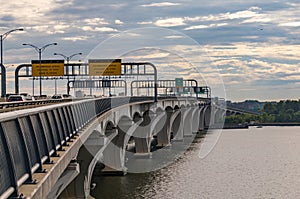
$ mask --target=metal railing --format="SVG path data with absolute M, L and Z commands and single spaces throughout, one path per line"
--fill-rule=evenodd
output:
M 43 100 L 29 100 L 25 101 L 7 102 L 1 102 L 0 105 L 0 113 L 15 110 L 26 108 L 31 108 L 43 105 L 47 105 L 49 104 L 65 102 L 72 101 L 72 99 L 47 99 Z

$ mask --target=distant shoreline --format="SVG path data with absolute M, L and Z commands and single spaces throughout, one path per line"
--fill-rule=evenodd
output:
M 250 127 L 248 126 L 300 126 L 300 122 L 292 122 L 288 123 L 263 123 L 247 124 L 232 124 L 234 123 L 227 124 L 225 123 L 223 127 L 223 129 L 246 129 Z
M 249 126 L 300 126 L 300 123 L 298 122 L 291 122 L 283 123 L 278 122 L 274 123 L 261 123 L 253 124 L 249 124 Z

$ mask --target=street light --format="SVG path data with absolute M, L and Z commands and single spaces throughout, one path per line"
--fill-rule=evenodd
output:
M 11 33 L 15 31 L 22 31 L 25 29 L 21 28 L 17 28 L 19 29 L 15 29 L 5 32 L 4 34 L 0 35 L 0 41 L 1 57 L 0 55 L 1 59 L 1 83 L 2 81 L 1 86 L 1 97 L 5 97 L 6 93 L 6 70 L 3 64 L 3 40 Z
M 57 45 L 57 43 L 53 43 L 47 44 L 40 48 L 37 47 L 37 46 L 30 44 L 25 43 L 22 45 L 27 46 L 29 46 L 35 49 L 39 54 L 39 61 L 40 69 L 39 67 L 40 77 L 40 96 L 42 96 L 42 71 L 41 56 L 42 52 L 48 47 L 52 45 Z
M 67 78 L 68 83 L 66 84 L 69 84 L 69 62 L 74 56 L 78 55 L 82 55 L 82 53 L 76 53 L 69 56 L 63 55 L 65 54 L 58 53 L 54 53 L 54 55 L 58 55 L 63 57 L 67 62 L 66 72 Z M 67 90 L 67 94 L 69 95 L 69 91 L 70 92 L 68 88 Z M 56 85 L 56 79 L 55 81 L 55 87 Z
M 69 62 L 74 56 L 78 55 L 82 55 L 82 53 L 76 53 L 69 56 L 63 55 L 65 54 L 58 53 L 54 53 L 54 55 L 59 55 L 63 57 L 64 57 L 64 58 L 67 62 L 68 65 L 69 63 Z

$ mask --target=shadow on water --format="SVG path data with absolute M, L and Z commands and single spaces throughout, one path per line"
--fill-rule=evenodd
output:
M 101 172 L 94 172 L 96 173 L 93 177 L 92 182 L 96 183 L 96 187 L 90 192 L 92 196 L 97 199 L 105 199 L 120 198 L 124 199 L 141 198 L 155 198 L 157 190 L 153 189 L 153 183 L 163 183 L 163 179 L 174 179 L 173 175 L 179 172 L 178 167 L 186 161 L 190 153 L 199 149 L 202 141 L 205 136 L 206 132 L 202 132 L 195 135 L 194 139 L 190 145 L 182 155 L 177 157 L 174 161 L 164 168 L 149 172 L 143 173 L 128 173 L 124 176 L 114 176 L 102 175 Z

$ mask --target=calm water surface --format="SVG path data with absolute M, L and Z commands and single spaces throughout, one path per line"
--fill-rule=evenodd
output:
M 152 172 L 140 174 L 128 174 L 122 177 L 118 176 L 104 176 L 95 178 L 97 186 L 93 192 L 93 196 L 98 199 L 104 198 L 165 198 L 186 199 L 207 198 L 300 198 L 300 127 L 273 127 L 253 128 L 238 130 L 224 130 L 219 139 L 218 143 L 205 159 L 200 159 L 198 155 L 201 145 L 204 141 L 201 137 L 197 138 L 190 148 L 185 152 L 183 156 L 165 168 Z M 207 136 L 210 136 L 215 132 L 211 131 Z

